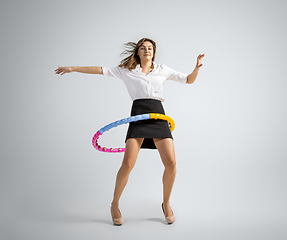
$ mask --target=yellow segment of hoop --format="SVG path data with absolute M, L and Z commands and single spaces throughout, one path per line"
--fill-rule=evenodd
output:
M 150 115 L 150 119 L 159 119 L 164 120 L 168 122 L 169 122 L 170 127 L 170 131 L 173 131 L 175 127 L 175 123 L 172 118 L 169 117 L 163 114 L 153 113 L 149 113 Z

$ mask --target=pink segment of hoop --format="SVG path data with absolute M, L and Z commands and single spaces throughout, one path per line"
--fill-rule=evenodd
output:
M 92 140 L 92 143 L 95 148 L 100 151 L 105 152 L 124 152 L 125 150 L 125 148 L 108 148 L 102 147 L 99 145 L 98 144 L 98 140 L 100 135 L 102 135 L 102 132 L 101 134 L 99 130 L 94 136 Z

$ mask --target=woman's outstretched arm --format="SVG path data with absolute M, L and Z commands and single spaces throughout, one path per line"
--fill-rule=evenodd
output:
M 82 67 L 78 66 L 68 67 L 60 67 L 60 66 L 55 70 L 55 74 L 60 74 L 62 75 L 66 73 L 75 72 L 91 74 L 103 74 L 102 68 L 97 66 Z
M 202 58 L 206 55 L 204 54 L 200 54 L 197 58 L 197 62 L 196 66 L 194 70 L 191 74 L 189 74 L 187 78 L 187 82 L 185 83 L 190 84 L 194 83 L 194 82 L 196 79 L 200 69 L 201 68 L 203 64 L 202 63 Z

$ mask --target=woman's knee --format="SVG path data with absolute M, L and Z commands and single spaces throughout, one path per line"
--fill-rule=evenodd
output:
M 126 171 L 130 172 L 133 168 L 137 159 L 138 154 L 140 149 L 140 147 L 143 141 L 143 139 L 141 139 L 131 138 L 127 140 L 126 145 L 124 157 L 121 168 Z
M 168 158 L 167 158 L 163 161 L 164 163 L 165 168 L 174 169 L 176 169 L 176 162 L 175 157 L 170 157 Z
M 131 172 L 135 164 L 133 161 L 124 160 L 121 167 L 124 171 Z

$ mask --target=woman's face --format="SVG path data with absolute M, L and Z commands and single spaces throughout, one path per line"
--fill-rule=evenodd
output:
M 152 60 L 153 58 L 153 46 L 151 42 L 147 41 L 146 41 L 139 47 L 138 51 L 138 55 L 141 61 L 143 61 Z

